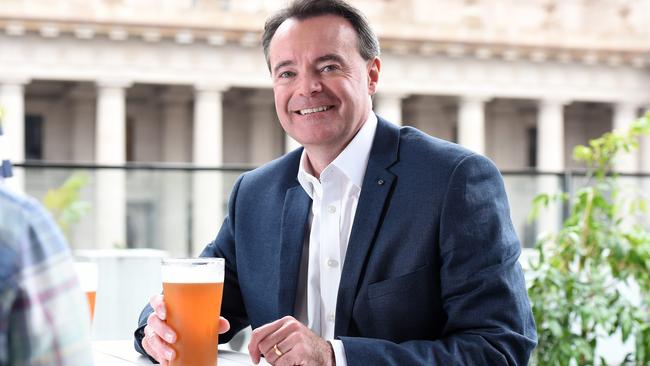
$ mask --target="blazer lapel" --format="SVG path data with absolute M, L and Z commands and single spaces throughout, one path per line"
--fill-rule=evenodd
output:
M 282 214 L 281 235 L 280 263 L 279 267 L 278 318 L 293 314 L 300 267 L 300 263 L 311 200 L 299 184 L 287 190 Z
M 399 128 L 378 117 L 378 124 L 364 179 L 346 254 L 339 287 L 337 302 L 335 330 L 335 335 L 347 335 L 358 285 L 368 255 L 378 231 L 378 227 L 395 180 L 395 175 L 387 169 L 396 161 L 399 141 Z

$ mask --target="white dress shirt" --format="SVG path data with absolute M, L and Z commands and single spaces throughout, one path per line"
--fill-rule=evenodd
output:
M 312 204 L 308 222 L 307 233 L 303 247 L 295 308 L 296 318 L 317 334 L 331 342 L 334 350 L 337 366 L 347 366 L 342 342 L 334 339 L 335 316 L 339 283 L 364 176 L 377 125 L 377 118 L 371 111 L 368 118 L 356 135 L 340 154 L 321 172 L 319 181 L 312 173 L 304 150 L 301 157 L 298 180 L 302 187 L 312 200 Z

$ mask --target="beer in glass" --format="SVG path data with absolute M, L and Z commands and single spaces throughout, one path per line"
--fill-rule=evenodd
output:
M 166 322 L 177 333 L 177 340 L 172 346 L 176 352 L 176 357 L 169 365 L 174 366 L 214 366 L 217 361 L 217 356 L 219 321 L 223 288 L 225 260 L 221 258 L 196 258 L 192 259 L 162 259 L 162 268 L 163 295 L 166 308 Z
M 91 322 L 94 316 L 95 303 L 98 279 L 98 273 L 97 264 L 92 262 L 84 262 L 78 261 L 74 263 L 81 289 L 85 292 L 89 307 Z

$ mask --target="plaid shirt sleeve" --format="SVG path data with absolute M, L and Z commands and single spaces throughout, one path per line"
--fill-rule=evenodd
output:
M 17 196 L 0 185 L 0 365 L 47 365 L 84 366 L 93 364 L 90 340 L 90 325 L 88 305 L 77 280 L 70 251 L 61 233 L 47 212 L 34 200 Z

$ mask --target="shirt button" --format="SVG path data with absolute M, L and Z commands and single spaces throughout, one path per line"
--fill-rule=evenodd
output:
M 327 262 L 327 266 L 331 268 L 334 268 L 338 266 L 338 261 L 333 259 L 328 259 Z
M 329 205 L 328 208 L 328 212 L 333 214 L 336 213 L 336 207 L 332 205 Z
M 328 317 L 328 321 L 330 322 L 334 322 L 335 320 L 335 315 L 331 314 Z

